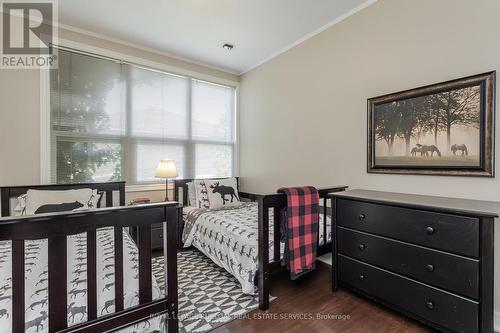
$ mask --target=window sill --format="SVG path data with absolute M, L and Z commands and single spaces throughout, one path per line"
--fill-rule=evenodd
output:
M 126 185 L 126 191 L 127 193 L 132 192 L 139 192 L 160 191 L 165 191 L 165 183 L 161 183 L 159 184 L 142 184 L 130 185 Z M 173 183 L 169 183 L 168 187 L 169 191 L 174 189 L 174 185 Z

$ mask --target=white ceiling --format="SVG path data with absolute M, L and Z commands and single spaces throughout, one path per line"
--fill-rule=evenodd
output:
M 330 26 L 377 0 L 146 0 L 61 0 L 59 4 L 59 20 L 62 24 L 125 42 L 171 54 L 239 74 L 247 71 Z M 231 52 L 221 48 L 224 43 L 234 44 L 234 48 Z

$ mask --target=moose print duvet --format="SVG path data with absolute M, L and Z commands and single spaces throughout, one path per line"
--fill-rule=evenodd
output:
M 241 283 L 243 293 L 250 294 L 255 293 L 254 280 L 258 267 L 258 204 L 253 202 L 246 202 L 236 206 L 223 208 L 215 210 L 210 210 L 192 207 L 184 207 L 183 211 L 185 224 L 182 239 L 185 247 L 194 246 L 202 252 L 214 262 L 234 276 Z M 269 242 L 269 257 L 272 262 L 274 250 L 272 209 L 270 211 L 269 226 L 270 231 Z M 331 241 L 330 228 L 330 218 L 327 216 L 327 241 Z M 323 244 L 323 227 L 320 223 L 320 245 Z M 284 243 L 280 243 L 282 255 L 284 250 Z M 320 214 L 320 221 L 323 221 L 323 214 Z
M 47 240 L 25 241 L 25 329 L 27 333 L 40 332 L 48 332 L 48 259 Z M 67 237 L 68 263 L 67 270 L 68 282 L 67 286 L 68 294 L 67 302 L 68 306 L 68 327 L 87 320 L 87 290 L 86 233 Z M 104 228 L 97 231 L 97 268 L 98 316 L 114 313 L 114 233 L 112 228 Z M 0 332 L 12 332 L 12 303 L 11 242 L 0 242 Z M 124 256 L 124 307 L 127 308 L 138 304 L 138 249 L 125 230 L 123 234 Z M 153 319 L 119 332 L 143 332 L 164 331 L 160 326 L 160 319 Z M 153 300 L 160 297 L 160 291 L 153 276 Z

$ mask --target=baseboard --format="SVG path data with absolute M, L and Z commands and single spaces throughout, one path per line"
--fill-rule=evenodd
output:
M 500 333 L 500 311 L 494 311 L 494 330 L 496 333 Z

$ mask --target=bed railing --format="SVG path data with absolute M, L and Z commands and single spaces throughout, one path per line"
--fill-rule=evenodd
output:
M 176 248 L 178 209 L 178 203 L 159 203 L 154 204 L 125 207 L 111 207 L 94 210 L 44 214 L 18 217 L 7 217 L 0 219 L 0 241 L 12 241 L 12 321 L 14 333 L 25 332 L 25 240 L 48 239 L 48 324 L 49 332 L 101 332 L 120 329 L 139 323 L 158 315 L 165 314 L 169 333 L 178 331 L 177 313 L 178 307 L 177 280 L 177 261 Z M 68 327 L 67 311 L 67 236 L 87 233 L 87 321 Z M 98 273 L 96 269 L 96 238 L 97 230 L 106 227 L 114 227 L 115 293 L 115 313 L 98 317 L 97 308 L 98 293 L 97 286 Z M 137 225 L 139 231 L 137 243 L 138 248 L 139 284 L 139 305 L 124 310 L 123 253 L 123 228 Z M 151 224 L 164 223 L 164 247 L 166 295 L 152 301 L 151 232 Z
M 280 267 L 280 240 L 281 236 L 280 225 L 281 211 L 287 206 L 287 200 L 285 194 L 279 193 L 264 195 L 239 191 L 239 197 L 251 201 L 258 202 L 258 265 L 257 282 L 259 294 L 259 308 L 266 311 L 269 307 L 269 279 L 271 270 Z M 327 225 L 327 218 L 331 215 L 332 209 L 327 205 L 329 193 L 337 192 L 346 190 L 347 186 L 341 185 L 318 188 L 320 200 L 320 207 L 323 217 L 319 227 L 323 229 L 323 245 L 318 247 L 318 255 L 332 251 L 331 242 L 328 242 Z M 187 205 L 188 195 L 187 184 L 195 179 L 180 179 L 174 181 L 175 185 L 175 200 Z M 269 260 L 270 211 L 273 212 L 273 257 L 273 261 L 270 265 Z M 182 233 L 182 221 L 181 226 L 179 233 Z M 319 243 L 319 232 L 318 234 L 318 245 Z

